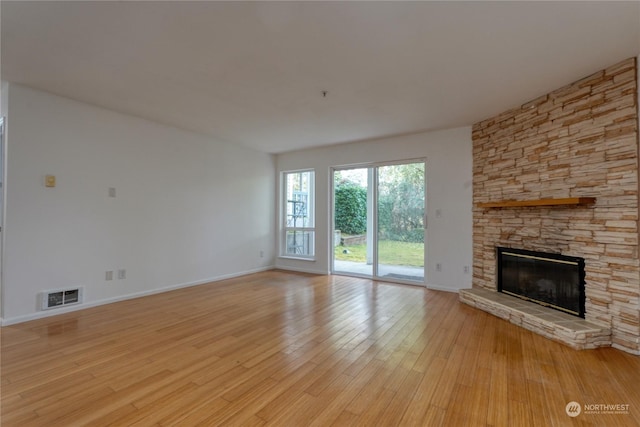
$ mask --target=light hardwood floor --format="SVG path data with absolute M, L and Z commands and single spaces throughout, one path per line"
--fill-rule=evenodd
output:
M 575 351 L 458 302 L 456 294 L 340 276 L 315 276 L 278 271 L 272 271 L 122 302 L 2 328 L 2 426 L 149 426 L 158 425 L 399 426 L 640 426 L 640 358 L 614 349 Z M 583 404 L 629 404 L 629 414 L 584 414 L 571 419 L 564 410 L 570 400 Z

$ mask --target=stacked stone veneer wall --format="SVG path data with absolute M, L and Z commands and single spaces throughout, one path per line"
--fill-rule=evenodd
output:
M 639 183 L 638 168 L 637 66 L 635 58 L 631 58 L 495 117 L 475 124 L 473 128 L 473 257 L 473 286 L 496 291 L 496 246 L 521 248 L 584 257 L 586 262 L 586 319 L 612 328 L 612 346 L 640 355 L 640 266 L 638 246 Z M 596 205 L 568 207 L 478 208 L 477 203 L 510 200 L 526 200 L 569 197 L 597 197 Z

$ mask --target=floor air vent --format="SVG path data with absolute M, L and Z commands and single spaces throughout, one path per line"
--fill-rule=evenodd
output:
M 73 289 L 47 291 L 42 293 L 42 309 L 45 310 L 82 303 L 82 288 L 75 288 Z

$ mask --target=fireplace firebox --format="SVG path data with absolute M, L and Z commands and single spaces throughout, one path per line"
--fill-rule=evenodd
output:
M 583 258 L 566 256 L 558 254 L 539 252 L 517 249 L 497 247 L 497 273 L 498 291 L 584 318 L 585 314 L 585 263 Z

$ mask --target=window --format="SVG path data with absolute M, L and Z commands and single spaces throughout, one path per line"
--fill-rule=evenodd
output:
M 314 171 L 299 171 L 297 172 L 285 172 L 283 176 L 284 190 L 283 207 L 284 231 L 282 252 L 283 256 L 289 256 L 305 258 L 310 258 L 314 256 L 315 239 L 314 208 Z

